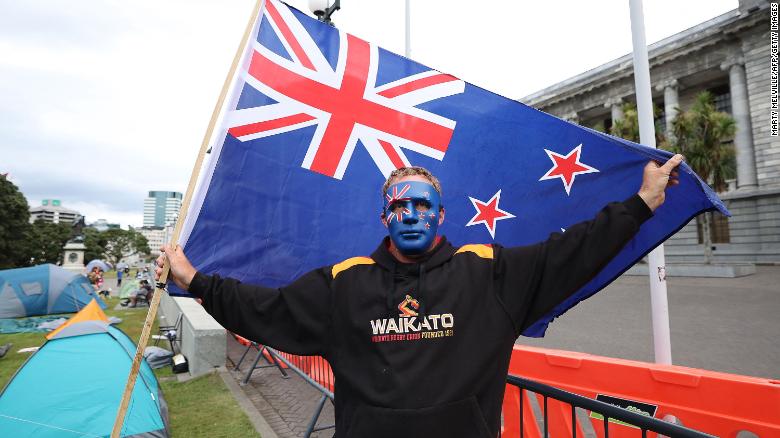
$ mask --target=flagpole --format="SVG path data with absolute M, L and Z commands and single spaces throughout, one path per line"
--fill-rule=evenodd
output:
M 410 15 L 411 15 L 410 10 L 410 0 L 405 0 L 405 57 L 411 60 L 411 28 L 410 30 L 411 25 L 410 20 L 411 22 Z
M 640 143 L 650 147 L 656 148 L 648 57 L 645 33 L 642 0 L 629 0 L 633 47 L 633 53 L 635 84 L 640 135 Z M 665 265 L 664 245 L 662 244 L 649 253 L 648 264 L 650 285 L 654 348 L 655 362 L 661 364 L 672 364 L 670 332 Z
M 177 244 L 182 227 L 186 219 L 187 212 L 211 138 L 232 81 L 261 9 L 264 4 L 264 0 L 257 0 L 226 78 L 217 101 L 214 107 L 210 121 L 202 141 L 197 159 L 194 165 L 176 224 L 171 242 L 173 245 Z M 125 388 L 110 437 L 119 438 L 140 367 L 144 351 L 147 345 L 153 323 L 160 303 L 161 294 L 166 291 L 159 286 L 164 286 L 167 280 L 170 266 L 166 261 L 152 298 Z

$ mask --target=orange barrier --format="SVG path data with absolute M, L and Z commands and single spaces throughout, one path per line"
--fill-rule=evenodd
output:
M 289 361 L 299 369 L 325 388 L 332 393 L 334 391 L 335 379 L 330 364 L 323 358 L 319 356 L 300 356 L 287 353 L 277 350 L 275 352 Z
M 520 346 L 515 346 L 510 362 L 509 373 L 591 398 L 607 396 L 623 399 L 629 404 L 638 402 L 656 406 L 654 417 L 662 419 L 673 416 L 684 426 L 721 437 L 734 438 L 741 432 L 750 432 L 762 438 L 780 437 L 780 381 L 729 374 L 683 367 L 659 365 L 642 362 L 609 358 L 581 353 Z M 503 437 L 520 437 L 520 390 L 508 384 L 503 407 Z M 571 436 L 572 422 L 570 405 L 548 398 L 548 426 L 551 437 Z M 537 396 L 523 390 L 523 436 L 533 438 L 542 436 L 530 399 Z M 641 431 L 630 426 L 609 423 L 609 437 L 639 437 Z M 597 436 L 604 436 L 603 420 L 588 417 Z M 583 436 L 582 427 L 578 424 L 577 436 Z M 538 395 L 538 406 L 542 406 L 542 398 Z

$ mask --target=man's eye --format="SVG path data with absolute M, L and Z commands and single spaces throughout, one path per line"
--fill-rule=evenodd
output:
M 418 201 L 416 202 L 415 203 L 415 209 L 419 212 L 426 212 L 431 209 L 431 205 L 429 202 L 425 201 Z
M 394 203 L 390 205 L 389 210 L 393 213 L 402 213 L 404 208 L 403 204 L 399 203 Z

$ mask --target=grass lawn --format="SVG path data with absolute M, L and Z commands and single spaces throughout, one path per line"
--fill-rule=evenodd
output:
M 168 404 L 172 437 L 259 437 L 250 422 L 218 375 L 212 374 L 185 382 L 178 382 L 168 366 L 155 371 Z M 45 342 L 45 333 L 0 334 L 0 345 L 10 342 L 14 344 L 6 356 L 0 359 L 0 388 L 4 387 L 16 371 L 32 353 L 16 353 L 21 348 L 40 346 Z M 148 309 L 144 308 L 113 311 L 119 300 L 115 297 L 108 300 L 105 312 L 108 316 L 116 316 L 124 321 L 116 326 L 123 330 L 135 343 L 139 340 Z M 152 333 L 157 333 L 157 322 L 154 323 Z M 125 381 L 116 383 L 124 387 Z M 67 318 L 72 315 L 62 315 Z

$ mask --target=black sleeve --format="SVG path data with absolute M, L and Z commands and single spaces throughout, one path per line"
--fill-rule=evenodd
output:
M 505 248 L 496 245 L 496 273 L 499 297 L 508 311 L 519 334 L 592 279 L 624 246 L 638 231 L 641 224 L 652 216 L 651 210 L 637 194 L 621 203 L 610 203 L 596 215 L 594 219 L 571 226 L 562 233 L 553 233 L 546 241 L 529 246 Z
M 245 284 L 230 278 L 222 278 L 217 275 L 209 276 L 197 272 L 190 285 L 189 292 L 193 295 L 202 299 L 204 308 L 222 325 L 228 330 L 259 343 L 290 353 L 304 355 L 326 355 L 326 334 L 330 325 L 331 294 L 329 284 L 330 280 L 325 269 L 319 269 L 306 274 L 287 286 L 277 289 Z

